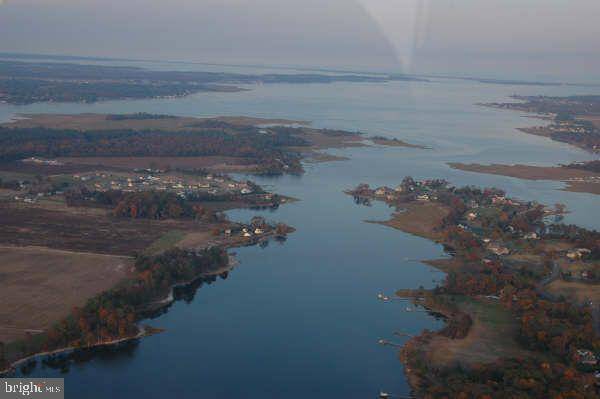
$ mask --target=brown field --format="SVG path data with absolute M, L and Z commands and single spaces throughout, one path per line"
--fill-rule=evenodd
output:
M 130 255 L 142 251 L 169 231 L 178 230 L 187 232 L 208 230 L 209 226 L 192 221 L 123 219 L 112 217 L 108 211 L 95 208 L 76 208 L 66 207 L 63 203 L 57 202 L 53 205 L 47 204 L 30 206 L 23 204 L 0 204 L 0 218 L 2 225 L 0 232 L 0 243 L 21 246 L 40 246 L 66 250 L 107 254 Z
M 200 231 L 198 232 L 190 232 L 183 236 L 181 240 L 176 243 L 177 247 L 184 249 L 195 248 L 200 248 L 205 246 L 216 238 L 208 231 Z
M 213 119 L 237 125 L 294 124 L 306 125 L 308 122 L 282 119 L 272 119 L 245 117 L 236 116 L 211 118 L 180 117 L 160 119 L 151 119 L 139 120 L 135 119 L 117 120 L 110 120 L 106 114 L 88 114 L 67 115 L 53 114 L 30 114 L 20 115 L 24 118 L 12 121 L 2 126 L 9 127 L 21 128 L 42 127 L 57 129 L 88 130 L 100 130 L 131 129 L 142 130 L 147 129 L 177 131 L 194 129 L 193 124 L 209 119 Z
M 530 180 L 557 180 L 561 181 L 573 178 L 582 178 L 594 176 L 598 176 L 598 174 L 582 170 L 562 167 L 546 167 L 523 165 L 507 165 L 493 164 L 489 165 L 475 164 L 448 163 L 451 168 L 465 171 L 506 176 Z
M 449 163 L 450 168 L 471 172 L 490 174 L 505 176 L 529 180 L 547 180 L 562 181 L 566 183 L 565 191 L 590 193 L 593 194 L 600 194 L 600 179 L 594 182 L 589 180 L 583 181 L 573 181 L 569 179 L 581 179 L 593 177 L 600 178 L 600 174 L 588 171 L 558 166 L 552 167 L 547 167 L 524 165 L 507 165 L 493 164 L 489 165 L 475 164 Z
M 28 329 L 33 333 L 46 329 L 54 322 L 66 316 L 74 306 L 82 306 L 90 298 L 114 286 L 130 273 L 134 259 L 126 257 L 64 251 L 38 247 L 22 247 L 0 246 L 0 280 L 2 287 L 0 293 L 0 341 L 8 342 L 25 337 Z
M 500 358 L 522 357 L 530 355 L 527 351 L 523 350 L 515 340 L 517 326 L 509 311 L 505 309 L 497 302 L 490 300 L 475 300 L 467 298 L 458 304 L 459 311 L 466 313 L 472 318 L 473 323 L 466 337 L 462 339 L 453 339 L 439 335 L 435 335 L 427 346 L 427 360 L 434 364 L 441 366 L 448 366 L 458 364 L 467 366 L 479 363 L 490 363 Z
M 462 269 L 465 263 L 463 260 L 454 257 L 450 258 L 436 259 L 422 261 L 422 263 L 429 265 L 438 269 L 442 271 L 447 272 L 451 270 Z
M 600 128 L 600 116 L 585 115 L 577 118 L 578 119 L 586 120 L 591 122 L 598 128 Z
M 447 207 L 438 203 L 409 203 L 404 211 L 398 212 L 394 214 L 391 220 L 383 222 L 376 222 L 384 225 L 392 227 L 411 234 L 435 240 L 440 239 L 440 235 L 436 230 L 441 224 L 442 220 L 448 215 L 449 211 Z
M 571 300 L 581 303 L 591 300 L 595 303 L 600 302 L 600 285 L 596 284 L 590 284 L 578 282 L 569 282 L 561 280 L 557 280 L 546 286 L 547 291 L 555 295 L 562 295 Z
M 594 183 L 588 182 L 568 181 L 566 186 L 565 191 L 575 192 L 588 193 L 593 194 L 600 195 L 600 180 Z
M 159 168 L 206 169 L 216 170 L 225 172 L 248 171 L 256 168 L 258 166 L 252 160 L 244 158 L 217 156 L 207 156 L 203 157 L 67 157 L 57 159 L 62 162 L 78 165 L 101 167 L 131 169 L 152 167 Z
M 303 138 L 310 142 L 312 149 L 338 148 L 355 147 L 361 147 L 368 145 L 362 142 L 365 138 L 359 134 L 352 134 L 336 135 L 324 134 L 322 131 L 314 129 L 306 129 L 301 136 Z M 301 147 L 299 148 L 293 148 L 301 151 L 306 151 L 306 147 Z
M 92 165 L 79 165 L 67 163 L 60 165 L 47 165 L 18 161 L 14 161 L 12 162 L 4 162 L 0 163 L 0 171 L 5 172 L 11 172 L 26 175 L 30 175 L 30 178 L 36 175 L 51 175 L 66 174 L 81 173 L 93 171 L 98 168 Z

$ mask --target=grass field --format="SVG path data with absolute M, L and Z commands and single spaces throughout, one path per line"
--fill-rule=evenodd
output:
M 589 284 L 577 282 L 569 282 L 561 280 L 557 280 L 546 286 L 547 291 L 554 295 L 560 296 L 561 295 L 571 301 L 574 301 L 578 303 L 584 303 L 591 300 L 595 303 L 600 303 L 600 285 L 596 284 Z
M 150 256 L 159 254 L 171 248 L 175 247 L 177 243 L 181 241 L 186 236 L 186 232 L 178 230 L 174 230 L 166 233 L 157 240 L 150 245 L 144 252 L 144 254 Z
M 0 232 L 0 243 L 18 246 L 40 246 L 71 251 L 123 255 L 131 255 L 142 252 L 168 232 L 176 230 L 191 232 L 208 230 L 210 226 L 191 220 L 158 220 L 117 218 L 110 215 L 109 211 L 96 208 L 67 207 L 63 201 L 53 201 L 49 199 L 33 205 L 18 203 L 8 204 L 0 202 L 0 218 L 2 225 Z
M 436 230 L 441 224 L 443 219 L 448 215 L 450 209 L 439 203 L 409 203 L 404 211 L 400 212 L 394 214 L 391 220 L 380 223 L 392 227 L 411 234 L 435 240 L 440 239 L 439 234 Z
M 492 362 L 502 357 L 525 357 L 530 355 L 527 351 L 523 350 L 515 340 L 516 332 L 518 327 L 510 312 L 501 306 L 497 301 L 484 299 L 472 299 L 468 297 L 454 296 L 454 305 L 461 311 L 472 317 L 473 323 L 465 339 L 453 339 L 439 335 L 435 336 L 430 343 L 430 347 L 427 351 L 429 360 L 434 364 L 442 366 L 449 366 L 455 364 L 467 366 L 477 363 L 487 363 Z
M 33 333 L 45 330 L 54 322 L 66 316 L 74 306 L 81 306 L 90 298 L 106 290 L 110 289 L 129 274 L 133 265 L 133 259 L 128 257 L 95 254 L 57 250 L 37 247 L 22 247 L 0 246 L 0 280 L 2 288 L 0 295 L 0 341 L 9 342 L 26 336 L 28 329 Z

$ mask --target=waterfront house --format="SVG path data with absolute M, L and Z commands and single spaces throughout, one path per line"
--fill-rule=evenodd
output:
M 488 250 L 498 256 L 506 255 L 510 254 L 510 250 L 507 248 L 497 244 L 491 244 L 489 245 L 488 246 Z
M 579 248 L 568 251 L 566 255 L 569 259 L 573 260 L 580 259 L 585 255 L 591 253 L 590 249 L 584 248 Z
M 596 357 L 592 351 L 585 349 L 578 349 L 574 357 L 576 362 L 583 365 L 595 366 L 598 362 Z

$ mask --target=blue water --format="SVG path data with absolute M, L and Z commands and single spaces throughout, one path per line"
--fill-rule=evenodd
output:
M 375 397 L 379 389 L 399 394 L 409 392 L 395 348 L 376 345 L 381 337 L 401 344 L 404 339 L 393 336 L 394 331 L 417 333 L 425 328 L 436 329 L 441 324 L 424 312 L 405 312 L 402 302 L 383 303 L 375 298 L 378 292 L 392 293 L 399 288 L 431 287 L 444 276 L 418 261 L 444 256 L 440 245 L 364 220 L 384 220 L 391 212 L 383 204 L 360 208 L 341 191 L 362 182 L 395 185 L 407 174 L 418 178 L 443 177 L 458 185 L 469 184 L 499 187 L 518 197 L 551 204 L 563 201 L 571 211 L 566 220 L 591 228 L 600 228 L 597 212 L 598 196 L 560 191 L 562 183 L 542 181 L 536 182 L 450 170 L 447 161 L 522 163 L 545 165 L 592 159 L 592 155 L 573 147 L 515 131 L 516 127 L 532 125 L 540 121 L 524 118 L 518 113 L 475 107 L 476 102 L 503 101 L 511 94 L 583 94 L 583 88 L 501 86 L 442 79 L 429 83 L 392 82 L 379 84 L 339 83 L 328 85 L 263 85 L 241 93 L 203 93 L 180 99 L 166 100 L 113 101 L 95 104 L 39 104 L 21 107 L 0 105 L 0 119 L 6 120 L 18 113 L 151 112 L 198 116 L 242 115 L 310 120 L 316 127 L 334 127 L 386 135 L 433 147 L 429 150 L 398 148 L 356 148 L 330 151 L 351 158 L 347 161 L 307 165 L 307 173 L 301 177 L 254 179 L 278 192 L 301 199 L 274 212 L 230 211 L 231 219 L 247 220 L 258 213 L 298 228 L 285 244 L 272 243 L 266 248 L 252 247 L 235 250 L 240 263 L 226 279 L 200 288 L 192 302 L 177 302 L 166 314 L 148 322 L 167 331 L 141 341 L 131 352 L 99 357 L 71 367 L 69 373 L 38 367 L 32 375 L 66 377 L 67 398 L 143 397 L 152 398 L 286 398 Z

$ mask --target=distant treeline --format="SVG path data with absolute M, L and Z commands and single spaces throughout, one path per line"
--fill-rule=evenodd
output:
M 566 165 L 565 166 L 569 168 L 583 170 L 592 172 L 596 173 L 600 173 L 600 160 L 593 160 L 595 161 L 581 162 L 573 163 Z
M 285 148 L 307 146 L 308 142 L 302 138 L 294 135 L 295 131 L 274 130 L 272 134 L 261 134 L 258 128 L 250 126 L 240 126 L 214 121 L 206 121 L 207 125 L 214 124 L 218 126 L 186 131 L 130 130 L 88 131 L 49 129 L 40 127 L 28 128 L 12 128 L 0 127 L 0 160 L 6 161 L 17 160 L 34 156 L 50 158 L 63 157 L 179 157 L 220 156 L 237 157 L 247 159 L 262 166 L 260 173 L 268 173 L 297 172 L 302 170 L 299 155 Z
M 83 206 L 91 204 L 102 207 L 112 208 L 115 216 L 137 219 L 153 219 L 157 220 L 170 219 L 199 219 L 211 222 L 218 221 L 220 215 L 196 203 L 187 200 L 172 192 L 164 191 L 154 191 L 124 192 L 119 190 L 99 191 L 91 191 L 85 188 L 68 191 L 65 195 L 68 206 Z
M 80 102 L 93 103 L 98 101 L 116 99 L 137 99 L 161 97 L 183 96 L 202 91 L 221 91 L 226 90 L 216 86 L 198 85 L 188 83 L 166 82 L 158 82 L 153 84 L 122 81 L 69 81 L 43 80 L 24 78 L 0 78 L 0 99 L 13 104 L 24 105 L 39 102 Z
M 131 67 L 123 67 L 66 63 L 50 63 L 7 61 L 0 61 L 0 99 L 15 104 L 27 104 L 37 102 L 92 102 L 104 100 L 124 98 L 147 98 L 185 95 L 201 91 L 216 91 L 227 92 L 244 90 L 234 85 L 243 84 L 268 83 L 331 83 L 340 81 L 351 82 L 379 82 L 391 80 L 420 80 L 412 77 L 396 77 L 353 74 L 268 74 L 262 75 L 191 71 L 160 71 Z

